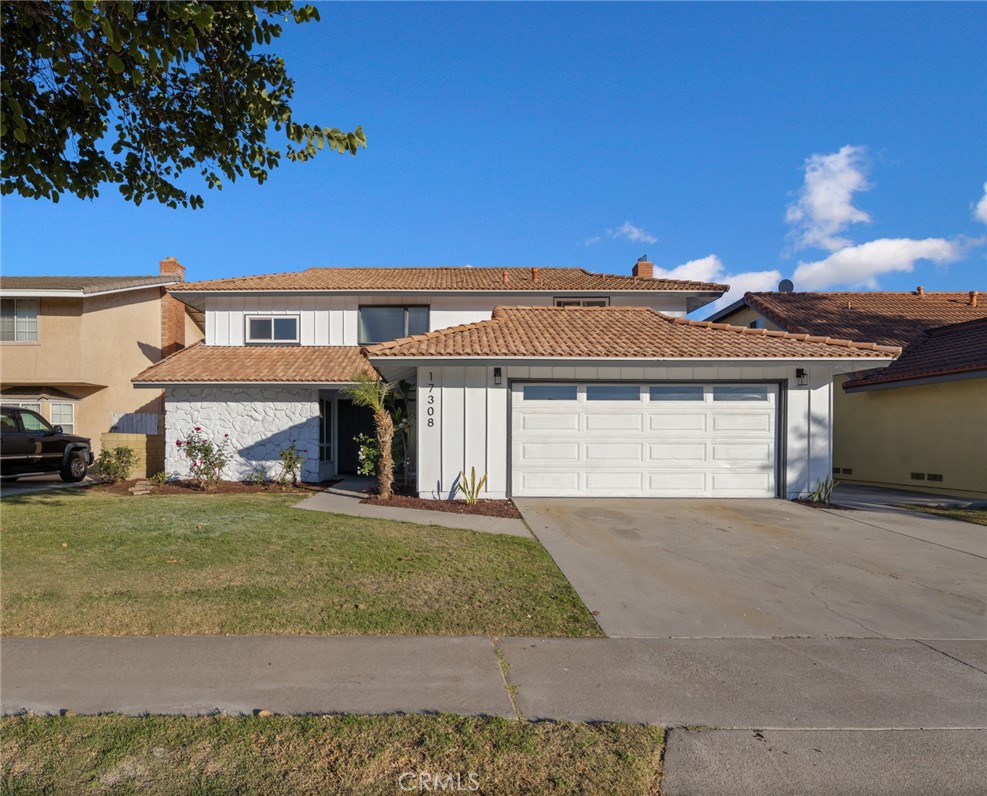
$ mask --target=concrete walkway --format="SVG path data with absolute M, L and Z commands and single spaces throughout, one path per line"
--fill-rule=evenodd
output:
M 987 775 L 987 642 L 864 639 L 557 639 L 461 637 L 310 637 L 5 638 L 0 645 L 0 702 L 4 714 L 60 712 L 199 715 L 212 713 L 247 714 L 263 709 L 283 714 L 433 712 L 541 719 L 642 722 L 668 726 L 662 792 L 666 796 L 737 794 L 978 794 Z
M 361 503 L 373 483 L 373 478 L 349 477 L 297 504 L 295 508 L 355 516 L 405 522 L 427 526 L 438 526 L 489 533 L 531 537 L 530 531 L 522 520 L 453 513 L 449 512 L 396 508 Z

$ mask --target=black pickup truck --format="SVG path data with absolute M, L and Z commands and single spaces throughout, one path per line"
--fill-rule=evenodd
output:
M 60 426 L 52 426 L 36 412 L 18 406 L 0 406 L 0 479 L 11 482 L 21 476 L 57 472 L 65 482 L 76 482 L 84 480 L 88 467 L 94 462 L 89 438 L 64 433 Z

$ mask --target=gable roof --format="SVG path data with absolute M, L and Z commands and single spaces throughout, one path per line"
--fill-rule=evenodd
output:
M 898 382 L 911 382 L 949 376 L 954 377 L 964 375 L 987 375 L 987 318 L 927 330 L 922 340 L 913 343 L 902 356 L 887 368 L 861 371 L 844 383 L 844 390 L 851 391 L 877 385 L 895 386 Z
M 760 292 L 744 294 L 743 303 L 786 331 L 874 342 L 879 344 L 904 346 L 923 340 L 928 329 L 987 317 L 987 300 L 978 301 L 978 306 L 971 306 L 969 292 L 868 292 L 798 293 Z M 711 316 L 711 320 L 719 320 L 732 311 L 732 306 Z
M 178 277 L 171 275 L 148 275 L 146 276 L 0 276 L 0 292 L 21 294 L 25 296 L 44 294 L 88 295 L 175 284 L 181 281 Z
M 303 271 L 250 276 L 183 283 L 177 292 L 250 291 L 330 292 L 388 291 L 413 292 L 547 292 L 682 291 L 723 293 L 728 289 L 727 285 L 706 282 L 639 278 L 628 276 L 592 273 L 581 268 L 464 267 L 309 268 Z
M 852 358 L 889 358 L 899 353 L 899 348 L 818 337 L 696 321 L 666 315 L 648 308 L 624 307 L 577 308 L 573 307 L 496 307 L 491 320 L 451 328 L 366 347 L 364 351 L 371 359 L 396 357 L 519 358 L 641 359 Z
M 359 373 L 375 376 L 373 369 L 356 346 L 210 346 L 200 342 L 176 353 L 148 368 L 131 380 L 137 386 L 156 386 L 172 384 L 228 383 L 233 384 L 318 384 L 351 383 Z

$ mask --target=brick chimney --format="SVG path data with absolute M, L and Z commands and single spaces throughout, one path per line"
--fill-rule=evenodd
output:
M 969 305 L 972 307 L 978 307 L 978 291 L 974 290 L 969 292 Z
M 643 279 L 654 279 L 654 266 L 653 262 L 643 259 L 636 261 L 632 269 L 632 273 L 633 277 Z
M 161 310 L 161 354 L 162 358 L 169 356 L 185 347 L 185 305 L 181 302 L 167 294 L 166 289 L 162 289 Z M 159 262 L 160 275 L 173 277 L 183 282 L 185 278 L 185 268 L 173 257 L 169 257 Z

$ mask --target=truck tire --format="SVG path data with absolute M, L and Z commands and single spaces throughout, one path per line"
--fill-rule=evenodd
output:
M 68 482 L 80 482 L 85 478 L 88 466 L 87 458 L 84 452 L 78 451 L 74 451 L 69 454 L 65 464 L 60 471 L 60 476 L 63 481 Z

